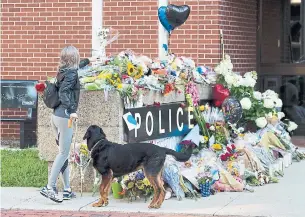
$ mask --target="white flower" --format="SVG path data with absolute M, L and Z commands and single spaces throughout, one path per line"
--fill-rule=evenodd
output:
M 235 84 L 234 77 L 230 75 L 226 75 L 225 78 L 226 83 L 227 83 L 230 87 L 234 82 Z
M 295 122 L 289 121 L 288 129 L 286 129 L 290 132 L 295 130 L 299 127 L 298 126 Z
M 272 112 L 268 112 L 270 113 L 266 114 L 267 119 L 268 118 L 272 118 L 273 116 Z
M 262 93 L 258 91 L 254 91 L 253 93 L 253 97 L 258 100 L 261 100 L 262 98 Z
M 233 68 L 233 64 L 230 62 L 232 61 L 228 62 L 227 61 L 227 65 L 226 63 L 228 70 L 231 70 L 232 72 Z
M 251 77 L 245 77 L 243 80 L 244 86 L 249 87 L 254 87 L 256 83 L 256 80 Z
M 274 101 L 278 98 L 278 94 L 274 92 L 275 91 L 268 89 L 270 90 L 266 90 L 262 95 L 262 96 L 265 100 L 266 98 L 271 99 Z
M 248 110 L 250 109 L 252 105 L 251 100 L 247 97 L 243 98 L 240 100 L 241 105 L 243 109 Z
M 235 75 L 234 78 L 235 82 L 234 80 L 233 86 L 236 87 L 244 86 L 244 79 L 241 75 L 235 74 L 233 75 Z
M 212 131 L 215 131 L 215 127 L 212 125 L 212 127 L 211 125 L 209 129 Z
M 278 119 L 280 120 L 285 117 L 285 114 L 282 112 L 278 112 L 277 115 Z
M 255 121 L 256 125 L 260 128 L 264 128 L 267 124 L 267 121 L 265 117 L 259 117 L 261 118 L 257 118 Z
M 271 99 L 267 98 L 265 99 L 264 100 L 264 107 L 267 108 L 274 108 L 274 101 Z
M 283 106 L 282 100 L 279 98 L 278 97 L 275 101 L 275 107 L 279 108 Z
M 244 128 L 242 127 L 240 127 L 240 129 L 239 127 L 237 131 L 240 133 L 244 132 Z

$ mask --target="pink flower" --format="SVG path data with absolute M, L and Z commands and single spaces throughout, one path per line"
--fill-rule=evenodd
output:
M 199 95 L 197 87 L 198 86 L 194 85 L 196 84 L 190 81 L 186 86 L 186 93 L 191 95 L 191 96 L 193 103 L 194 106 L 198 106 L 199 104 Z

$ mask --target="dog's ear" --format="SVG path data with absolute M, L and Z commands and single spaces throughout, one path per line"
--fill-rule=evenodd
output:
M 106 135 L 102 129 L 101 127 L 100 129 L 100 133 L 104 136 L 102 137 L 106 138 Z
M 83 138 L 83 140 L 89 139 L 91 136 L 91 131 L 88 129 L 85 134 Z

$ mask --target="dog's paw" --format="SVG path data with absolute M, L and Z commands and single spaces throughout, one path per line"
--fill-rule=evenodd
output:
M 103 201 L 99 201 L 96 203 L 92 204 L 92 207 L 101 207 L 105 204 L 104 203 Z
M 150 204 L 148 208 L 151 209 L 159 209 L 161 206 L 162 205 L 152 204 L 151 205 Z

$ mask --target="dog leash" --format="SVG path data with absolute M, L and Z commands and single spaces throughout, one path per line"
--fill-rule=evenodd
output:
M 76 143 L 78 132 L 78 123 L 75 119 L 75 121 L 69 120 L 69 122 L 68 127 L 72 127 L 73 124 L 75 128 L 75 130 L 73 142 L 73 150 L 72 161 L 78 168 L 79 166 L 80 171 L 80 175 L 81 191 L 81 197 L 83 193 L 83 192 L 84 174 L 87 168 L 90 163 L 92 158 L 91 159 L 91 153 L 88 153 L 88 154 L 90 157 L 85 163 L 82 163 L 82 160 L 80 156 L 79 157 L 80 164 L 76 159 Z

